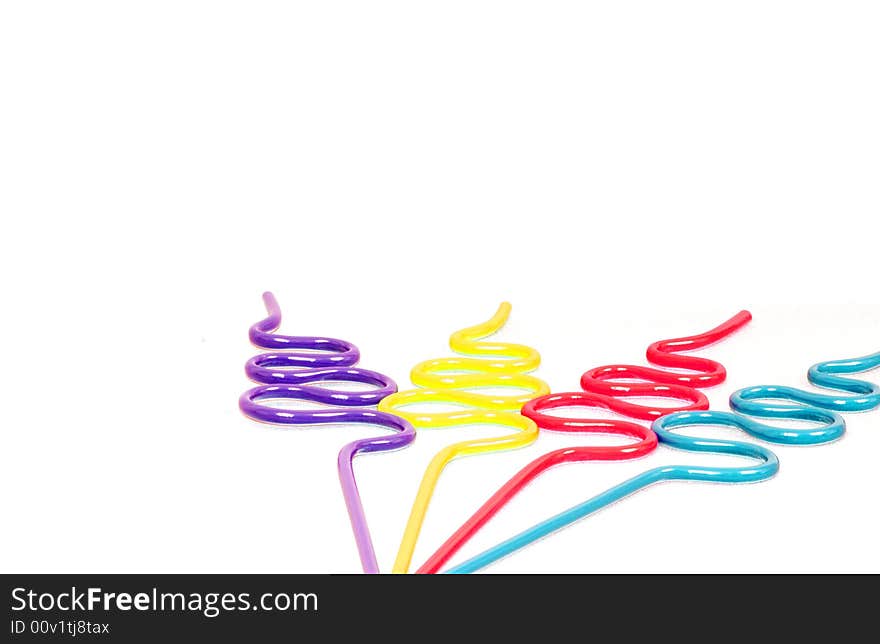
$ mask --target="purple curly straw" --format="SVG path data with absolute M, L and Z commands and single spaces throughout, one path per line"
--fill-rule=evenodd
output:
M 381 426 L 393 430 L 395 434 L 358 440 L 343 446 L 338 456 L 339 477 L 364 572 L 379 573 L 378 566 L 361 499 L 353 471 L 353 460 L 358 454 L 393 450 L 409 445 L 415 438 L 414 429 L 408 421 L 388 413 L 373 410 L 339 408 L 374 405 L 398 389 L 392 379 L 378 372 L 353 367 L 359 360 L 359 350 L 351 343 L 333 338 L 286 336 L 272 333 L 281 325 L 281 310 L 273 294 L 267 291 L 263 297 L 269 316 L 251 326 L 249 334 L 252 344 L 269 349 L 287 349 L 287 353 L 266 353 L 250 358 L 245 367 L 247 376 L 257 382 L 266 383 L 241 394 L 239 407 L 246 416 L 262 422 L 290 425 L 308 425 L 338 423 L 363 423 Z M 336 406 L 326 410 L 294 410 L 261 405 L 257 401 L 295 399 Z M 307 384 L 321 381 L 344 381 L 368 384 L 378 388 L 362 392 L 341 391 Z M 294 349 L 303 349 L 310 352 L 290 352 Z

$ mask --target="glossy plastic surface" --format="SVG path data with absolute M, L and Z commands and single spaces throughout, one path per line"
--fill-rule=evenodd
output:
M 553 394 L 530 401 L 523 408 L 522 413 L 535 421 L 540 428 L 552 431 L 579 431 L 628 435 L 640 439 L 635 445 L 607 447 L 577 447 L 554 451 L 540 457 L 526 466 L 503 486 L 456 531 L 419 569 L 419 573 L 435 573 L 484 525 L 514 496 L 534 478 L 551 467 L 562 462 L 597 460 L 616 460 L 639 457 L 649 453 L 658 442 L 651 430 L 638 424 L 620 420 L 602 420 L 579 418 L 565 418 L 544 413 L 545 410 L 564 407 L 598 407 L 612 410 L 637 419 L 651 419 L 683 409 L 708 409 L 708 399 L 697 388 L 720 384 L 727 376 L 722 364 L 700 357 L 674 355 L 675 352 L 699 349 L 727 337 L 749 321 L 752 315 L 743 310 L 729 320 L 707 332 L 691 336 L 655 342 L 646 350 L 650 362 L 664 366 L 689 369 L 695 373 L 669 372 L 654 368 L 629 365 L 610 365 L 589 370 L 582 378 L 581 383 L 595 391 Z M 653 407 L 622 400 L 623 396 L 659 396 L 681 400 L 689 404 L 683 407 Z M 617 380 L 639 378 L 641 383 L 621 382 Z
M 558 449 L 542 455 L 525 466 L 496 492 L 416 571 L 421 574 L 435 573 L 506 504 L 528 484 L 548 469 L 563 463 L 631 459 L 646 455 L 657 446 L 657 437 L 649 428 L 635 423 L 614 419 L 565 418 L 543 414 L 544 410 L 570 406 L 608 408 L 609 397 L 584 392 L 547 395 L 529 402 L 524 407 L 522 413 L 536 422 L 540 428 L 556 431 L 623 435 L 636 439 L 634 443 L 611 446 L 583 446 Z
M 787 386 L 763 385 L 740 389 L 732 394 L 729 400 L 731 408 L 736 412 L 750 416 L 775 419 L 798 420 L 819 423 L 820 427 L 802 428 L 776 427 L 744 418 L 743 428 L 754 436 L 763 440 L 780 444 L 809 445 L 825 443 L 841 438 L 845 431 L 845 420 L 836 412 L 858 412 L 871 410 L 880 406 L 880 385 L 853 378 L 843 377 L 839 374 L 851 374 L 864 372 L 880 367 L 880 351 L 863 357 L 823 362 L 813 365 L 808 372 L 808 380 L 816 386 L 846 392 L 851 395 L 834 395 L 811 392 Z M 789 401 L 795 404 L 782 404 L 775 401 Z
M 359 352 L 355 346 L 345 341 L 330 338 L 280 335 L 272 333 L 281 325 L 281 310 L 274 296 L 267 291 L 263 297 L 269 316 L 250 327 L 250 339 L 257 347 L 289 351 L 263 354 L 250 359 L 246 364 L 246 374 L 252 379 L 266 384 L 250 389 L 240 397 L 239 406 L 245 415 L 257 421 L 284 425 L 369 424 L 392 430 L 393 434 L 354 441 L 344 446 L 338 456 L 339 477 L 364 572 L 377 573 L 379 569 L 353 470 L 353 460 L 358 454 L 393 450 L 409 445 L 415 437 L 413 426 L 403 418 L 376 410 L 356 408 L 375 405 L 386 396 L 397 391 L 392 379 L 380 373 L 353 367 L 359 359 Z M 326 409 L 286 409 L 265 404 L 284 399 L 293 399 L 328 405 Z M 337 390 L 309 383 L 356 382 L 373 386 L 369 391 Z
M 695 452 L 707 452 L 746 457 L 758 462 L 744 467 L 708 467 L 704 465 L 672 465 L 653 468 L 603 492 L 586 501 L 550 518 L 450 569 L 449 573 L 470 573 L 475 572 L 496 561 L 633 493 L 663 481 L 684 481 L 691 480 L 724 483 L 746 483 L 762 481 L 775 475 L 778 470 L 778 460 L 774 453 L 759 445 L 735 441 L 677 435 L 670 430 L 687 425 L 717 425 L 742 428 L 742 417 L 728 412 L 699 411 L 695 412 L 680 412 L 661 417 L 654 422 L 652 427 L 661 444 L 677 449 Z
M 457 457 L 517 448 L 530 444 L 537 438 L 538 430 L 534 422 L 518 413 L 523 404 L 531 399 L 549 393 L 549 387 L 542 380 L 526 374 L 540 366 L 540 357 L 537 351 L 525 345 L 479 341 L 501 329 L 510 314 L 511 306 L 505 301 L 490 320 L 454 333 L 450 339 L 450 348 L 464 357 L 451 357 L 425 361 L 412 368 L 411 377 L 414 384 L 424 388 L 393 394 L 379 404 L 379 410 L 402 416 L 417 428 L 442 428 L 478 424 L 500 425 L 515 431 L 498 437 L 457 442 L 442 449 L 432 459 L 424 474 L 412 508 L 392 571 L 403 574 L 408 571 L 419 534 L 438 479 L 448 463 Z M 405 409 L 411 404 L 442 403 L 455 405 L 459 410 L 440 412 L 415 412 Z M 481 388 L 512 388 L 524 390 L 507 395 L 480 393 L 471 390 Z
M 705 358 L 678 355 L 674 352 L 690 351 L 706 347 L 728 336 L 746 324 L 751 320 L 751 314 L 744 310 L 720 325 L 704 333 L 686 337 L 658 341 L 650 345 L 645 354 L 649 362 L 663 367 L 692 370 L 696 373 L 683 373 L 642 366 L 617 364 L 597 367 L 584 373 L 580 379 L 583 390 L 612 397 L 609 408 L 628 417 L 645 420 L 652 420 L 675 411 L 691 411 L 709 408 L 708 400 L 704 394 L 696 389 L 718 385 L 726 379 L 726 370 L 720 363 Z M 674 407 L 660 407 L 634 403 L 620 399 L 631 397 L 657 397 L 677 399 L 690 404 Z M 643 381 L 635 383 L 620 381 L 631 379 Z

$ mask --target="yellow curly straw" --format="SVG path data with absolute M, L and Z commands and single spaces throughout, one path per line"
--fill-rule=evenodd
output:
M 411 370 L 411 381 L 422 388 L 391 394 L 380 402 L 378 409 L 404 417 L 418 429 L 480 424 L 500 425 L 514 428 L 517 432 L 499 437 L 465 441 L 446 446 L 435 455 L 425 471 L 411 511 L 392 572 L 404 574 L 408 571 L 416 544 L 434 489 L 445 466 L 457 457 L 510 449 L 529 445 L 537 439 L 539 429 L 532 420 L 521 415 L 519 411 L 527 401 L 549 393 L 549 387 L 543 380 L 526 374 L 540 365 L 540 354 L 530 347 L 518 344 L 481 342 L 477 341 L 497 332 L 507 321 L 512 306 L 504 301 L 489 321 L 455 332 L 450 339 L 450 349 L 466 356 L 488 356 L 483 358 L 467 357 L 452 357 L 429 360 L 418 364 Z M 450 403 L 462 407 L 461 411 L 431 413 L 409 412 L 402 407 L 423 403 Z M 527 393 L 507 396 L 475 393 L 468 389 L 491 388 L 523 388 Z

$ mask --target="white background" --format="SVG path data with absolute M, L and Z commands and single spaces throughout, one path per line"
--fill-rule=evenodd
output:
M 702 353 L 727 365 L 729 382 L 707 393 L 718 410 L 737 387 L 762 383 L 803 385 L 812 362 L 873 353 L 880 343 L 877 252 L 880 205 L 880 9 L 872 2 L 470 2 L 435 3 L 149 2 L 5 3 L 0 11 L 0 208 L 3 217 L 2 430 L 0 569 L 5 572 L 358 572 L 359 564 L 335 471 L 336 451 L 347 441 L 377 433 L 369 428 L 278 429 L 249 422 L 236 407 L 246 387 L 247 327 L 264 314 L 259 294 L 271 288 L 282 303 L 285 333 L 344 337 L 361 347 L 363 367 L 387 372 L 405 389 L 412 364 L 446 354 L 451 331 L 486 319 L 505 298 L 515 311 L 498 339 L 531 344 L 543 353 L 539 374 L 555 391 L 574 390 L 584 369 L 610 362 L 644 363 L 644 349 L 653 340 L 706 330 L 745 307 L 756 317 L 748 329 Z M 713 571 L 880 571 L 877 468 L 880 451 L 880 412 L 849 416 L 844 440 L 816 448 L 776 447 L 782 469 L 773 481 L 747 486 L 672 483 L 644 491 L 488 569 L 494 572 Z M 389 570 L 421 472 L 433 453 L 450 441 L 499 432 L 480 428 L 425 431 L 407 451 L 358 458 L 356 469 L 381 566 Z M 470 555 L 635 473 L 660 463 L 721 462 L 662 448 L 641 462 L 569 465 L 546 474 L 494 520 L 457 558 Z M 578 437 L 544 435 L 530 449 L 454 462 L 440 480 L 413 563 L 420 564 L 491 492 L 521 466 L 548 449 L 582 442 Z

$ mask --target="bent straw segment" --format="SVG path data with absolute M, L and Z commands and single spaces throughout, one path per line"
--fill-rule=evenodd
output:
M 465 357 L 450 357 L 424 361 L 412 369 L 411 378 L 413 383 L 424 388 L 393 394 L 379 403 L 379 410 L 396 414 L 409 421 L 417 428 L 445 428 L 478 424 L 496 425 L 511 428 L 516 432 L 497 437 L 459 442 L 442 449 L 433 457 L 424 474 L 411 510 L 392 571 L 396 573 L 407 573 L 428 508 L 439 478 L 447 464 L 458 457 L 513 449 L 531 444 L 538 436 L 537 424 L 518 413 L 523 404 L 532 398 L 549 393 L 549 387 L 541 380 L 526 373 L 538 367 L 541 358 L 538 352 L 526 345 L 479 341 L 498 331 L 507 320 L 511 310 L 510 303 L 503 302 L 489 321 L 455 332 L 450 339 L 450 348 Z M 423 403 L 447 403 L 459 407 L 460 411 L 444 412 L 415 412 L 405 409 L 411 405 Z M 472 391 L 490 387 L 521 389 L 525 392 L 506 395 L 479 393 Z
M 395 434 L 358 440 L 347 444 L 339 452 L 337 463 L 342 490 L 364 573 L 378 573 L 379 569 L 362 502 L 353 471 L 353 460 L 359 454 L 395 450 L 409 445 L 416 436 L 412 425 L 403 418 L 376 410 L 352 408 L 374 405 L 398 389 L 393 380 L 381 373 L 354 367 L 359 358 L 359 350 L 350 343 L 332 338 L 281 335 L 273 333 L 281 325 L 281 311 L 274 296 L 267 292 L 263 297 L 269 316 L 251 326 L 249 335 L 252 343 L 259 347 L 282 350 L 275 353 L 264 353 L 250 359 L 246 364 L 246 373 L 253 381 L 265 383 L 246 392 L 239 398 L 239 407 L 245 415 L 257 421 L 279 425 L 369 424 L 391 430 Z M 266 403 L 285 399 L 301 400 L 328 406 L 324 409 L 293 410 L 272 406 Z M 374 389 L 356 392 L 311 385 L 316 382 L 337 382 L 341 381 L 368 384 Z
M 769 442 L 794 445 L 813 445 L 827 443 L 841 438 L 845 431 L 845 421 L 837 412 L 864 412 L 880 407 L 880 385 L 866 381 L 842 376 L 873 370 L 880 366 L 880 351 L 862 357 L 822 362 L 813 365 L 808 372 L 808 382 L 818 387 L 845 392 L 847 394 L 825 394 L 807 391 L 789 386 L 763 385 L 744 388 L 736 391 L 730 396 L 729 403 L 733 411 L 744 415 L 744 423 L 751 435 Z M 820 427 L 804 429 L 799 428 L 777 427 L 745 418 L 745 415 L 763 418 L 807 421 L 820 423 Z M 779 404 L 779 400 L 788 401 L 794 404 Z

